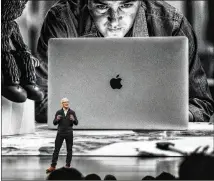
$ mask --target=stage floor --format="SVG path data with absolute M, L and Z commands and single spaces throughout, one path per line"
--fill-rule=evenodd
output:
M 163 172 L 167 172 L 177 176 L 178 172 L 179 165 L 182 160 L 182 157 L 160 158 L 145 158 L 141 159 L 136 157 L 79 157 L 75 156 L 72 162 L 72 166 L 76 168 L 85 176 L 91 173 L 95 173 L 99 175 L 103 179 L 105 175 L 109 174 L 113 174 L 119 180 L 140 180 L 147 175 L 157 176 Z M 45 180 L 47 175 L 46 175 L 45 171 L 49 166 L 51 160 L 51 156 L 2 156 L 2 180 Z M 58 167 L 64 166 L 65 162 L 65 156 L 59 156 Z
M 82 156 L 80 155 L 89 156 L 138 156 L 139 151 L 147 156 L 181 156 L 181 154 L 168 151 L 163 151 L 156 148 L 156 144 L 159 142 L 166 141 L 174 143 L 175 147 L 187 152 L 192 151 L 199 146 L 208 145 L 213 149 L 213 139 L 214 133 L 213 124 L 205 123 L 190 123 L 188 131 L 144 131 L 140 132 L 126 131 L 86 131 L 74 130 L 74 139 L 73 154 L 77 156 Z M 17 135 L 9 136 L 2 136 L 2 155 L 26 155 L 37 156 L 52 155 L 54 147 L 54 143 L 57 131 L 48 129 L 47 124 L 36 124 L 36 132 L 32 134 Z M 66 147 L 64 142 L 60 152 L 61 156 L 66 154 Z
M 106 174 L 112 174 L 116 176 L 118 180 L 140 180 L 147 175 L 156 176 L 163 172 L 168 172 L 178 177 L 178 171 L 179 165 L 182 160 L 181 154 L 169 151 L 163 151 L 156 148 L 156 143 L 164 141 L 175 143 L 175 147 L 184 151 L 191 152 L 199 146 L 209 145 L 211 150 L 213 147 L 213 140 L 214 132 L 213 125 L 208 123 L 195 123 L 190 125 L 188 131 L 143 131 L 139 132 L 129 131 L 74 131 L 74 137 L 73 156 L 72 166 L 76 168 L 82 172 L 84 176 L 91 173 L 97 173 L 103 179 Z M 32 134 L 6 136 L 2 136 L 2 180 L 43 180 L 47 177 L 45 170 L 49 167 L 54 147 L 54 143 L 57 131 L 48 129 L 47 124 L 36 124 L 36 132 Z M 66 147 L 64 142 L 59 156 L 58 167 L 64 166 L 65 162 Z M 138 157 L 140 152 L 142 157 Z

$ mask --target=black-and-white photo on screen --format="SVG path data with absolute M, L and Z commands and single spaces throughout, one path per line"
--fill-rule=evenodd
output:
M 214 165 L 213 143 L 214 129 L 214 100 L 214 15 L 213 10 L 214 4 L 211 0 L 203 1 L 163 1 L 141 0 L 1 0 L 1 55 L 2 133 L 2 180 L 24 179 L 35 180 L 53 179 L 57 180 L 76 179 L 97 180 L 174 179 L 214 179 L 211 169 Z

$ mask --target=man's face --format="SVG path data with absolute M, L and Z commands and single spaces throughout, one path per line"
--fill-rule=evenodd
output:
M 125 36 L 132 27 L 138 10 L 140 5 L 140 1 L 136 0 L 89 0 L 88 2 L 88 6 L 91 14 L 96 26 L 101 34 L 105 37 L 112 38 L 110 37 L 115 37 L 120 38 Z
M 62 107 L 66 109 L 70 108 L 69 107 L 69 101 L 63 101 L 62 103 Z

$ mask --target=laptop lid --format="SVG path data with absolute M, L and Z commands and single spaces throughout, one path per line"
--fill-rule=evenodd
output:
M 61 108 L 60 101 L 63 97 L 67 97 L 70 101 L 70 107 L 75 111 L 79 121 L 79 125 L 74 129 L 122 129 L 131 130 L 135 129 L 164 130 L 179 130 L 186 129 L 188 124 L 188 41 L 186 37 L 155 37 L 151 38 L 125 38 L 115 39 L 93 38 L 50 39 L 49 43 L 48 82 L 48 128 L 57 128 L 53 125 L 53 121 L 56 111 Z

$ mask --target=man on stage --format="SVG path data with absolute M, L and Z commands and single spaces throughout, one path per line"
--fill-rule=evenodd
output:
M 56 168 L 58 157 L 60 150 L 64 140 L 65 138 L 67 151 L 66 163 L 65 167 L 68 168 L 71 166 L 72 155 L 73 137 L 73 125 L 78 125 L 78 121 L 75 112 L 69 108 L 69 100 L 66 98 L 61 99 L 62 109 L 58 110 L 55 115 L 55 117 L 53 123 L 54 125 L 58 125 L 58 130 L 57 135 L 55 141 L 55 147 L 52 158 L 52 162 L 50 168 L 47 169 L 46 172 L 51 172 L 55 170 Z

